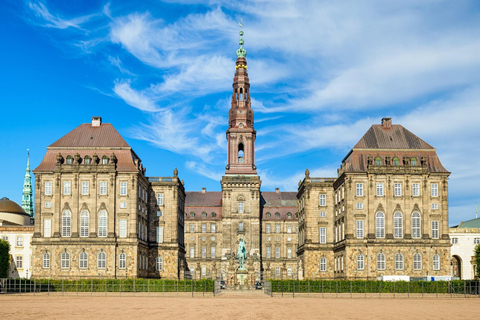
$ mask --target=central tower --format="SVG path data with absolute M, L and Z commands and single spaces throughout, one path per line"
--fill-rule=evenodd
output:
M 260 236 L 260 191 L 261 181 L 257 173 L 254 160 L 256 131 L 254 129 L 254 114 L 251 106 L 250 87 L 247 69 L 246 51 L 243 47 L 243 31 L 240 31 L 240 47 L 236 52 L 237 56 L 233 84 L 233 91 L 228 126 L 226 133 L 228 145 L 228 157 L 225 175 L 221 179 L 222 191 L 222 234 L 223 240 L 222 247 L 223 271 L 232 280 L 237 279 L 237 271 L 239 264 L 236 255 L 240 238 L 244 239 L 247 257 L 244 265 L 248 272 L 247 281 L 253 285 L 256 276 L 260 274 L 261 267 Z

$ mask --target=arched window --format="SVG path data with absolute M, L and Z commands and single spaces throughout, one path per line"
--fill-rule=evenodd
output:
M 91 158 L 89 156 L 85 156 L 84 159 L 83 163 L 87 165 L 91 164 Z
M 202 213 L 202 218 L 206 218 L 207 217 L 207 213 L 205 212 Z
M 105 252 L 101 252 L 98 254 L 97 267 L 99 269 L 105 269 L 106 267 L 106 254 Z
M 404 259 L 402 254 L 401 253 L 397 253 L 396 255 L 395 253 L 395 269 L 398 270 L 403 270 L 404 266 Z
M 108 164 L 109 160 L 107 156 L 103 156 L 102 159 L 101 163 L 104 165 Z
M 216 217 L 216 213 L 214 212 L 212 212 L 211 215 L 212 218 L 215 218 Z
M 380 157 L 376 157 L 375 160 L 375 166 L 381 166 L 382 162 L 381 164 L 382 161 Z
M 277 212 L 276 211 L 275 216 L 277 219 L 280 218 L 280 214 L 281 213 Z
M 99 217 L 98 224 L 98 236 L 101 237 L 106 237 L 107 235 L 107 212 L 104 210 L 103 210 L 99 212 L 98 217 Z
M 81 252 L 79 256 L 79 267 L 80 269 L 84 269 L 88 268 L 88 256 L 86 252 Z
M 50 268 L 50 257 L 49 253 L 44 253 L 43 256 L 43 268 Z
M 126 267 L 126 255 L 125 253 L 121 253 L 119 256 L 119 268 L 121 269 L 125 269 Z
M 420 213 L 416 212 L 415 211 L 412 215 L 412 238 L 416 238 L 417 239 L 421 238 L 421 220 Z
M 243 143 L 240 143 L 238 146 L 238 163 L 244 163 L 244 147 Z
M 384 238 L 385 236 L 385 217 L 383 212 L 378 212 L 376 215 L 376 238 Z
M 290 219 L 292 218 L 292 213 L 288 212 L 287 214 L 287 218 Z
M 399 166 L 399 158 L 398 157 L 394 157 L 393 160 L 393 165 L 395 166 Z
M 417 166 L 417 159 L 414 157 L 412 157 L 411 160 L 411 166 Z
M 271 213 L 269 212 L 267 212 L 266 217 L 269 218 L 271 217 Z
M 243 100 L 243 88 L 240 88 L 240 91 L 239 100 Z
M 327 271 L 327 259 L 324 257 L 323 256 L 320 260 L 320 271 L 324 272 Z
M 69 210 L 65 210 L 62 215 L 62 237 L 70 237 L 71 235 L 71 214 Z
M 381 253 L 377 255 L 377 270 L 385 270 L 385 255 L 382 253 Z
M 434 256 L 433 254 L 433 270 L 440 270 L 440 259 L 439 255 L 435 254 Z
M 66 164 L 73 164 L 73 158 L 71 156 L 67 156 L 66 159 Z
M 358 254 L 360 255 L 357 255 L 357 270 L 364 270 L 364 256 L 362 254 Z
M 88 211 L 85 210 L 81 212 L 80 217 L 80 237 L 88 237 L 89 235 L 89 215 Z
M 193 212 L 191 212 L 190 215 L 191 218 L 194 218 L 195 217 L 195 213 Z
M 397 238 L 402 238 L 403 236 L 403 217 L 401 212 L 395 212 L 394 217 L 394 237 Z
M 63 252 L 61 255 L 61 268 L 70 268 L 70 256 L 68 252 Z
M 417 253 L 413 255 L 413 269 L 416 270 L 421 270 L 422 268 L 422 261 L 421 254 Z

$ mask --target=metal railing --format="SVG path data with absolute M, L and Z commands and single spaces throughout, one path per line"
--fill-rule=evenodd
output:
M 266 282 L 264 286 L 264 293 L 270 296 L 309 297 L 342 298 L 380 298 L 384 297 L 393 298 L 411 298 L 422 297 L 480 298 L 480 280 L 474 280 L 431 281 L 380 281 L 358 280 L 272 280 Z
M 38 295 L 36 294 L 48 295 L 52 294 L 61 295 L 137 295 L 141 296 L 148 295 L 177 295 L 197 297 L 202 296 L 214 296 L 220 293 L 220 286 L 219 281 L 205 280 L 180 280 L 138 279 L 31 279 L 22 279 L 2 278 L 0 281 L 0 293 L 7 294 L 25 294 Z

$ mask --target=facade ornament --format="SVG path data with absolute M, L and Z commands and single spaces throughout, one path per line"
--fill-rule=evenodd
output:
M 178 171 L 176 167 L 175 166 L 174 173 L 174 177 L 177 177 L 178 175 Z
M 310 173 L 308 167 L 305 171 L 305 177 L 308 178 L 309 178 Z
M 61 153 L 58 153 L 56 157 L 56 164 L 58 165 L 62 163 L 63 162 L 63 158 Z

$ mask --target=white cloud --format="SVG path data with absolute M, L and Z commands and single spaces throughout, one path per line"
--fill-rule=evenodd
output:
M 113 91 L 128 104 L 140 110 L 150 112 L 158 111 L 160 109 L 156 105 L 152 98 L 147 96 L 144 92 L 140 92 L 135 90 L 131 87 L 131 81 L 116 81 Z
M 94 15 L 90 15 L 82 16 L 71 19 L 64 19 L 57 15 L 53 15 L 42 2 L 36 2 L 30 1 L 32 2 L 28 2 L 28 6 L 33 12 L 36 16 L 42 20 L 42 26 L 50 28 L 65 29 L 69 28 L 73 28 L 83 30 L 81 25 L 91 19 Z

